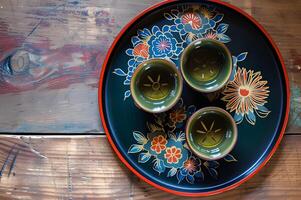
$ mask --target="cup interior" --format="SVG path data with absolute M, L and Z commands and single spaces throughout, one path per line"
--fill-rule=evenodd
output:
M 182 90 L 182 81 L 181 76 L 176 67 L 172 62 L 162 59 L 151 59 L 139 65 L 133 75 L 131 82 L 131 92 L 135 102 L 141 108 L 146 111 L 154 113 L 163 112 L 167 110 L 173 106 L 177 101 L 180 97 Z
M 190 86 L 199 91 L 207 93 L 216 91 L 222 88 L 226 84 L 230 77 L 232 70 L 232 60 L 230 52 L 224 44 L 218 41 L 211 39 L 200 39 L 191 43 L 184 51 L 181 58 L 181 69 L 183 76 L 185 80 Z
M 207 107 L 197 111 L 189 120 L 186 129 L 186 135 L 188 144 L 192 151 L 198 156 L 206 160 L 216 160 L 221 158 L 227 155 L 231 151 L 235 144 L 237 139 L 237 130 L 236 125 L 232 116 L 221 108 L 213 107 Z

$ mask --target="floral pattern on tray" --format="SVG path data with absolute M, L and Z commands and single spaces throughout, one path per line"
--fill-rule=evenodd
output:
M 199 181 L 203 181 L 208 177 L 217 179 L 220 164 L 232 164 L 238 161 L 233 155 L 229 154 L 223 159 L 216 161 L 204 161 L 194 156 L 187 146 L 185 139 L 184 126 L 188 117 L 194 113 L 197 108 L 193 105 L 185 106 L 182 99 L 178 103 L 172 110 L 162 114 L 155 114 L 152 121 L 147 122 L 147 132 L 133 131 L 133 136 L 135 143 L 130 146 L 128 150 L 129 154 L 137 155 L 138 163 L 145 164 L 152 164 L 152 168 L 161 175 L 177 179 L 179 184 L 185 181 L 191 184 Z M 136 35 L 131 38 L 132 47 L 127 49 L 125 53 L 128 57 L 127 65 L 115 68 L 113 73 L 124 78 L 123 85 L 127 88 L 124 92 L 124 101 L 131 95 L 129 88 L 131 78 L 137 66 L 144 61 L 153 58 L 163 58 L 168 59 L 174 62 L 178 65 L 180 56 L 185 47 L 193 41 L 199 38 L 209 38 L 218 40 L 224 43 L 228 43 L 232 41 L 226 33 L 230 25 L 222 22 L 224 15 L 211 8 L 204 6 L 197 6 L 189 7 L 185 6 L 178 9 L 172 9 L 169 13 L 164 13 L 164 17 L 167 23 L 162 26 L 155 25 L 149 28 L 145 28 L 138 30 Z M 248 52 L 243 52 L 236 56 L 232 55 L 233 63 L 233 68 L 229 83 L 223 90 L 221 99 L 226 103 L 226 109 L 233 114 L 237 125 L 245 121 L 252 125 L 256 124 L 256 117 L 264 118 L 268 116 L 270 112 L 265 105 L 270 94 L 268 82 L 263 79 L 261 72 L 256 71 L 239 66 L 247 57 Z
M 255 72 L 252 70 L 246 70 L 248 69 L 238 67 L 233 80 L 229 82 L 225 89 L 222 93 L 224 94 L 223 100 L 227 102 L 226 109 L 231 112 L 235 111 L 234 119 L 238 124 L 242 122 L 244 118 L 251 124 L 255 126 L 256 118 L 255 114 L 261 118 L 265 118 L 270 112 L 264 105 L 267 101 L 269 94 L 269 87 L 265 85 L 267 85 L 267 81 L 262 80 L 261 72 Z
M 133 134 L 136 144 L 131 145 L 128 151 L 131 154 L 138 154 L 138 163 L 152 163 L 153 169 L 160 174 L 166 172 L 166 177 L 176 177 L 179 184 L 184 180 L 192 184 L 196 181 L 204 181 L 206 174 L 215 179 L 218 179 L 218 169 L 220 165 L 220 161 L 204 161 L 194 156 L 187 146 L 185 139 L 185 134 L 183 131 L 185 123 L 188 117 L 193 114 L 197 107 L 192 105 L 185 107 L 181 98 L 177 105 L 171 111 L 160 114 L 155 114 L 153 122 L 147 122 L 148 132 L 146 134 L 139 131 L 134 131 Z M 223 160 L 227 162 L 235 162 L 237 161 L 233 155 L 228 154 Z
M 130 57 L 127 63 L 127 69 L 121 68 L 115 68 L 113 73 L 117 75 L 125 78 L 123 84 L 128 88 L 124 93 L 124 101 L 131 95 L 129 88 L 131 78 L 137 66 L 144 61 L 153 58 L 162 58 L 169 59 L 178 64 L 180 55 L 186 46 L 191 42 L 199 38 L 209 38 L 218 40 L 226 44 L 231 41 L 230 37 L 226 35 L 229 25 L 222 22 L 224 15 L 211 8 L 204 6 L 196 6 L 190 7 L 184 6 L 178 9 L 172 9 L 169 13 L 164 13 L 164 17 L 169 23 L 160 27 L 155 25 L 150 29 L 146 28 L 137 31 L 137 35 L 131 38 L 132 48 L 127 49 L 125 53 Z M 234 118 L 237 124 L 241 123 L 245 119 L 250 125 L 255 125 L 257 116 L 264 118 L 268 116 L 270 112 L 265 105 L 270 92 L 266 81 L 262 79 L 261 72 L 254 72 L 253 70 L 239 67 L 237 63 L 242 62 L 246 59 L 248 53 L 244 52 L 236 56 L 232 56 L 233 62 L 233 69 L 230 81 L 223 92 L 224 97 L 221 99 L 227 103 L 226 108 L 229 112 L 234 113 Z
M 169 59 L 175 62 L 179 60 L 180 55 L 186 46 L 191 42 L 199 38 L 207 38 L 216 39 L 224 43 L 227 43 L 231 41 L 230 37 L 225 34 L 229 26 L 230 25 L 224 23 L 220 23 L 222 20 L 224 15 L 204 6 L 198 6 L 192 7 L 184 6 L 178 9 L 173 9 L 168 13 L 164 13 L 164 17 L 169 23 L 161 27 L 155 25 L 150 28 L 144 28 L 137 31 L 137 35 L 131 38 L 132 48 L 127 49 L 125 53 L 130 57 L 127 63 L 127 69 L 117 68 L 112 72 L 119 76 L 125 77 L 123 84 L 129 86 L 132 75 L 137 66 L 144 61 L 153 58 L 164 58 Z M 124 99 L 128 98 L 131 94 L 129 89 L 124 92 Z

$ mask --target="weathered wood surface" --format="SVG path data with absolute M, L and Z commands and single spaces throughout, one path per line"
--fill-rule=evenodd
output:
M 104 0 L 100 1 L 96 0 L 85 1 L 71 0 L 66 1 L 54 0 L 28 0 L 20 1 L 0 0 L 0 60 L 4 61 L 7 56 L 14 55 L 16 49 L 23 49 L 28 53 L 33 64 L 28 71 L 12 75 L 5 74 L 5 70 L 1 69 L 0 92 L 0 132 L 69 133 L 97 133 L 102 132 L 102 127 L 99 121 L 97 98 L 98 76 L 105 54 L 113 39 L 124 25 L 139 12 L 160 0 Z M 269 32 L 280 48 L 289 72 L 294 92 L 293 105 L 292 109 L 294 112 L 288 132 L 301 132 L 300 86 L 301 60 L 300 46 L 301 42 L 301 28 L 300 15 L 301 1 L 297 0 L 287 1 L 271 1 L 231 0 L 229 2 L 241 8 L 256 18 Z
M 125 168 L 116 157 L 109 146 L 105 137 L 83 138 L 78 138 L 34 138 L 30 139 L 26 138 L 21 139 L 11 138 L 1 138 L 0 143 L 0 167 L 1 171 L 0 188 L 0 198 L 27 199 L 134 199 L 186 199 L 181 197 L 177 197 L 158 190 L 141 181 Z M 264 169 L 252 179 L 236 189 L 226 193 L 208 198 L 209 199 L 227 199 L 231 200 L 240 199 L 300 199 L 301 195 L 300 184 L 301 186 L 301 135 L 292 136 L 285 136 L 279 149 Z
M 35 76 L 40 80 L 34 84 L 30 81 L 23 87 L 12 87 L 0 82 L 0 131 L 4 132 L 71 133 L 98 132 L 102 131 L 98 117 L 97 98 L 97 89 L 98 75 L 105 53 L 111 42 L 122 26 L 141 10 L 159 0 L 131 0 L 81 1 L 77 4 L 72 1 L 52 1 L 32 0 L 18 1 L 0 0 L 0 59 L 2 60 L 16 48 L 32 48 L 34 52 L 40 48 L 36 55 L 50 57 L 48 65 L 49 70 L 43 70 Z M 20 138 L 0 136 L 0 199 L 146 199 L 184 199 L 160 191 L 139 180 L 121 164 L 112 151 L 105 137 L 72 137 L 68 138 L 60 136 L 56 138 L 42 137 L 31 138 L 27 137 Z M 292 85 L 293 96 L 292 101 L 292 116 L 287 134 L 278 150 L 266 167 L 258 174 L 246 183 L 234 190 L 223 194 L 203 199 L 300 199 L 301 195 L 300 187 L 301 183 L 301 135 L 301 101 L 300 93 L 301 83 L 301 20 L 301 1 L 297 0 L 286 1 L 264 0 L 230 0 L 229 2 L 243 9 L 253 16 L 266 28 L 278 45 L 286 63 Z M 66 66 L 59 66 L 54 60 L 63 58 L 57 56 L 66 50 L 70 57 L 73 52 L 76 59 L 80 54 L 84 57 L 73 62 L 73 57 L 65 62 Z M 82 17 L 78 10 L 89 12 L 100 11 L 99 16 Z M 69 12 L 55 11 L 53 15 L 44 14 L 54 7 L 63 8 Z M 24 85 L 11 77 L 5 83 L 12 83 L 16 86 Z M 88 69 L 78 80 L 78 75 L 83 72 L 77 66 L 84 66 Z M 47 27 L 42 23 L 51 24 L 57 21 L 63 21 L 59 25 Z M 80 31 L 78 21 L 86 28 Z M 86 23 L 98 19 L 98 24 Z M 47 73 L 53 73 L 52 68 L 58 71 L 53 75 Z M 74 53 L 71 48 L 78 49 Z
M 16 50 L 25 50 L 30 59 L 29 70 L 25 70 L 20 73 L 11 75 L 3 69 L 0 70 L 1 75 L 0 86 L 0 132 L 72 133 L 97 133 L 102 131 L 98 113 L 97 92 L 99 74 L 104 57 L 111 43 L 122 27 L 140 11 L 159 0 L 137 0 L 133 1 L 111 0 L 100 1 L 96 0 L 85 1 L 71 0 L 64 1 L 58 0 L 28 0 L 20 1 L 0 0 L 0 60 L 4 61 L 9 56 L 14 54 Z

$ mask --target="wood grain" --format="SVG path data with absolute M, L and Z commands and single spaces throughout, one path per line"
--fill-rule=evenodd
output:
M 98 75 L 105 53 L 111 42 L 122 26 L 140 11 L 160 0 L 133 0 L 129 1 L 115 0 L 95 0 L 72 3 L 77 1 L 68 1 L 68 6 L 59 0 L 30 0 L 18 1 L 0 0 L 0 60 L 6 58 L 15 48 L 23 48 L 45 59 L 51 57 L 46 66 L 50 71 L 54 68 L 59 71 L 55 76 L 47 71 L 41 73 L 40 81 L 27 87 L 10 87 L 0 82 L 0 131 L 4 133 L 11 132 L 24 133 L 83 133 L 87 132 L 98 133 L 103 132 L 98 118 L 97 97 L 97 89 Z M 16 136 L 0 137 L 0 199 L 7 199 L 160 199 L 187 199 L 174 196 L 158 190 L 141 181 L 122 165 L 112 151 L 105 137 L 88 137 L 38 136 L 34 137 L 24 136 L 20 139 Z M 301 47 L 300 37 L 301 29 L 301 1 L 297 0 L 286 1 L 276 0 L 229 0 L 229 2 L 241 8 L 250 14 L 262 24 L 272 36 L 279 47 L 285 61 L 289 74 L 294 94 L 292 100 L 292 116 L 287 133 L 280 147 L 267 165 L 255 177 L 236 189 L 223 194 L 203 199 L 277 199 L 298 200 L 301 196 L 301 134 L 301 92 Z M 65 58 L 57 56 L 66 50 L 65 57 L 72 55 L 68 48 L 71 44 L 77 50 L 76 55 L 82 55 L 84 60 L 78 60 L 74 63 L 69 61 L 65 66 L 58 66 L 54 60 Z M 87 66 L 87 73 L 77 79 L 81 71 L 77 71 L 80 66 Z M 24 84 L 13 79 L 5 79 L 16 86 Z M 92 13 L 91 17 L 87 16 L 83 17 L 81 11 Z M 102 14 L 92 17 L 95 10 Z M 58 21 L 62 21 L 59 26 L 51 26 Z M 91 18 L 98 23 L 87 23 Z M 79 25 L 86 28 L 79 30 Z M 52 15 L 45 15 L 49 11 Z M 55 7 L 60 9 L 50 10 Z
M 7 198 L 18 199 L 136 199 L 186 199 L 181 197 L 177 197 L 158 190 L 141 181 L 125 168 L 116 157 L 112 151 L 105 137 L 76 138 L 33 138 L 23 137 L 23 139 L 2 137 L 0 141 L 0 166 L 1 170 L 0 189 L 0 195 L 1 199 Z M 301 136 L 286 136 L 277 152 L 265 168 L 253 178 L 246 183 L 234 190 L 226 193 L 208 198 L 209 199 L 267 199 L 271 198 L 276 199 L 299 199 L 301 195 L 300 185 L 301 183 Z
M 28 69 L 16 74 L 5 73 L 0 70 L 0 132 L 23 133 L 97 133 L 102 132 L 98 111 L 97 94 L 99 75 L 102 63 L 110 44 L 123 26 L 140 11 L 159 0 L 136 0 L 132 1 L 108 0 L 103 1 L 95 0 L 86 1 L 34 0 L 15 1 L 0 0 L 0 61 L 5 62 L 6 58 L 24 50 L 29 57 L 30 65 Z
M 123 197 L 129 197 L 130 183 L 130 176 L 127 175 L 127 171 L 122 168 L 120 163 L 114 157 L 109 147 L 105 138 L 77 138 L 69 139 L 65 138 L 47 139 L 33 139 L 23 138 L 22 140 L 14 138 L 2 138 L 0 144 L 1 155 L 0 158 L 0 163 L 8 164 L 2 171 L 0 195 L 13 198 L 32 199 L 30 198 L 41 199 L 75 199 L 79 198 L 83 199 L 98 198 L 114 198 L 114 196 Z M 17 159 L 13 168 L 10 173 L 11 167 L 13 163 L 13 159 L 18 151 Z M 32 152 L 31 148 L 35 148 L 35 152 Z M 10 151 L 11 153 L 10 157 L 7 157 Z M 34 153 L 39 151 L 39 154 Z
M 97 133 L 104 132 L 99 122 L 97 98 L 98 76 L 105 54 L 113 39 L 124 25 L 139 12 L 160 0 L 133 0 L 129 1 L 113 0 L 68 1 L 64 2 L 59 0 L 30 0 L 18 1 L 0 0 L 0 60 L 3 60 L 19 48 L 29 53 L 32 59 L 43 67 L 34 70 L 34 78 L 25 73 L 18 76 L 5 76 L 0 81 L 0 132 L 23 133 Z M 281 1 L 267 0 L 263 1 L 241 0 L 229 0 L 228 2 L 241 8 L 254 17 L 267 29 L 279 47 L 286 63 L 293 89 L 296 94 L 293 98 L 293 109 L 294 113 L 289 127 L 288 132 L 293 133 L 301 132 L 301 99 L 300 95 L 301 81 L 301 54 L 300 50 L 301 42 L 301 24 L 300 19 L 301 1 L 297 0 L 287 1 Z

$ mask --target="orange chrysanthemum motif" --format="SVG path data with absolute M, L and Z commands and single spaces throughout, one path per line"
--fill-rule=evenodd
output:
M 248 71 L 244 68 L 238 68 L 234 80 L 229 82 L 226 88 L 223 92 L 225 96 L 221 99 L 227 102 L 226 107 L 227 110 L 234 111 L 238 114 L 241 114 L 242 116 L 250 111 L 252 112 L 258 109 L 258 106 L 262 106 L 267 103 L 266 99 L 268 98 L 269 94 L 269 88 L 270 87 L 266 86 L 267 82 L 262 80 L 261 72 L 255 72 L 255 74 L 253 70 L 248 70 Z
M 166 154 L 165 152 L 164 157 L 168 160 L 166 161 L 170 164 L 174 163 L 178 163 L 179 161 L 182 157 L 181 149 L 179 148 L 177 148 L 174 146 L 171 147 L 166 149 Z
M 134 56 L 140 56 L 146 58 L 148 58 L 149 54 L 149 46 L 145 43 L 141 43 L 137 45 L 134 48 L 133 52 Z
M 202 23 L 201 19 L 199 15 L 195 13 L 187 13 L 182 16 L 182 22 L 185 26 L 185 24 L 190 24 L 193 29 L 196 30 L 200 28 L 202 24 Z
M 166 149 L 167 140 L 161 135 L 158 136 L 153 138 L 152 142 L 151 143 L 151 149 L 157 153 L 159 154 L 162 151 Z
M 170 113 L 170 118 L 173 122 L 177 123 L 178 122 L 183 122 L 186 118 L 185 110 L 182 106 L 182 108 L 180 108 Z
M 217 37 L 217 35 L 216 34 L 212 32 L 208 32 L 205 36 L 205 38 L 212 39 L 216 39 Z

